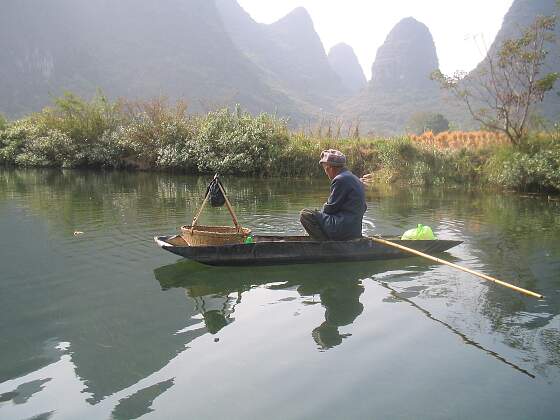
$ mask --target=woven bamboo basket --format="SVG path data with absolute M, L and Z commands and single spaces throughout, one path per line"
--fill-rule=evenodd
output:
M 231 244 L 239 244 L 244 243 L 247 238 L 251 233 L 251 230 L 240 226 L 234 211 L 222 185 L 218 178 L 218 174 L 216 174 L 212 182 L 208 188 L 205 198 L 193 221 L 191 226 L 181 226 L 182 237 L 189 246 L 217 246 Z M 201 226 L 197 224 L 200 216 L 210 196 L 209 191 L 214 181 L 223 195 L 227 208 L 230 213 L 235 226 Z
M 240 227 L 239 232 L 237 227 L 223 226 L 200 226 L 181 226 L 182 237 L 187 243 L 190 246 L 217 246 L 231 244 L 239 244 L 244 243 L 247 238 L 251 233 L 251 229 Z

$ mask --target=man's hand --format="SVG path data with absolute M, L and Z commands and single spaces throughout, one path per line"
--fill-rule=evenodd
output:
M 363 184 L 367 185 L 371 183 L 373 183 L 373 174 L 369 173 L 371 174 L 366 174 L 360 178 L 360 180 Z

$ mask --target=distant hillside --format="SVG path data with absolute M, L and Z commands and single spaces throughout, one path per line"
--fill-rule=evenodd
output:
M 515 0 L 504 18 L 502 26 L 489 50 L 489 54 L 495 54 L 505 39 L 519 37 L 523 29 L 528 27 L 535 19 L 538 16 L 548 16 L 560 14 L 560 9 L 556 0 Z M 556 121 L 560 116 L 560 97 L 557 93 L 560 89 L 560 84 L 557 84 L 556 89 L 548 94 L 539 109 L 541 114 L 552 121 Z M 555 33 L 556 39 L 556 44 L 547 44 L 548 55 L 546 64 L 542 71 L 547 73 L 553 71 L 560 72 L 560 22 L 557 22 Z M 475 72 L 483 66 L 484 62 L 474 70 Z
M 378 50 L 372 69 L 371 87 L 376 89 L 395 90 L 422 89 L 433 90 L 434 85 L 430 78 L 430 74 L 439 67 L 438 59 L 434 42 L 431 34 L 427 26 L 410 17 L 402 20 L 391 30 L 384 43 Z
M 556 0 L 514 0 L 511 7 L 504 17 L 502 26 L 496 37 L 496 38 L 490 49 L 491 52 L 500 43 L 506 39 L 520 35 L 520 30 L 526 27 L 532 23 L 536 16 L 546 16 L 557 15 L 560 11 Z
M 236 46 L 264 73 L 269 84 L 295 99 L 311 113 L 317 112 L 321 108 L 325 110 L 332 108 L 337 98 L 350 95 L 350 91 L 343 85 L 341 80 L 331 67 L 321 41 L 313 26 L 312 20 L 305 8 L 297 8 L 280 20 L 270 25 L 256 23 L 241 7 L 236 0 L 215 0 L 226 28 Z
M 354 95 L 367 86 L 367 81 L 362 68 L 354 51 L 351 46 L 341 43 L 332 47 L 328 55 L 328 59 L 331 67 L 339 77 L 346 88 Z
M 39 110 L 65 91 L 71 91 L 88 98 L 99 88 L 111 98 L 122 97 L 133 99 L 160 96 L 187 101 L 192 112 L 205 111 L 238 103 L 253 113 L 269 112 L 290 118 L 294 127 L 323 117 L 360 124 L 360 131 L 381 134 L 405 133 L 412 116 L 420 111 L 440 113 L 462 128 L 474 127 L 465 108 L 450 100 L 428 76 L 439 66 L 434 42 L 428 27 L 412 18 L 403 19 L 392 30 L 378 51 L 372 67 L 372 80 L 368 83 L 351 47 L 343 44 L 333 47 L 328 57 L 306 9 L 298 8 L 273 24 L 258 24 L 233 0 L 3 0 L 0 9 L 0 113 L 14 118 Z M 515 0 L 504 19 L 503 26 L 490 50 L 495 51 L 503 40 L 515 36 L 539 14 L 550 15 L 559 12 L 555 0 Z M 556 120 L 560 114 L 560 97 L 554 92 L 547 96 L 543 109 L 544 116 Z M 560 71 L 560 44 L 551 45 L 546 71 Z
M 404 133 L 412 115 L 419 111 L 436 112 L 442 114 L 458 127 L 465 128 L 475 128 L 479 125 L 471 119 L 464 105 L 438 89 L 436 84 L 429 80 L 429 75 L 438 65 L 437 55 L 431 35 L 427 27 L 411 18 L 403 19 L 392 31 L 379 49 L 372 70 L 373 76 L 366 91 L 343 104 L 342 111 L 345 116 L 361 122 L 362 129 L 384 134 Z M 532 23 L 538 15 L 555 15 L 560 11 L 555 0 L 515 0 L 504 18 L 503 24 L 489 51 L 493 55 L 505 39 L 519 36 L 522 30 Z M 557 121 L 560 115 L 560 97 L 557 93 L 560 85 L 554 91 L 549 93 L 540 108 L 540 114 L 552 121 Z M 549 54 L 544 72 L 560 71 L 560 44 L 548 44 Z M 560 42 L 560 23 L 556 28 L 556 37 Z
M 363 131 L 371 131 L 377 134 L 395 134 L 405 132 L 408 123 L 413 115 L 418 112 L 437 112 L 446 115 L 448 106 L 438 85 L 430 79 L 430 74 L 438 68 L 438 60 L 432 35 L 426 26 L 412 18 L 407 18 L 400 21 L 390 32 L 382 46 L 378 49 L 375 61 L 372 67 L 372 79 L 365 91 L 343 104 L 342 111 L 347 119 L 358 120 Z
M 0 22 L 0 111 L 10 116 L 17 116 L 40 109 L 66 89 L 85 96 L 92 96 L 98 87 L 111 97 L 144 98 L 162 95 L 174 99 L 185 99 L 193 110 L 213 109 L 217 106 L 240 103 L 253 112 L 270 111 L 301 118 L 302 114 L 292 100 L 281 92 L 271 89 L 264 81 L 265 75 L 235 47 L 225 30 L 213 2 L 205 0 L 105 0 L 3 0 Z
M 12 116 L 18 116 L 31 111 L 36 111 L 50 101 L 50 94 L 56 95 L 64 88 L 82 94 L 94 91 L 98 77 L 94 58 L 89 50 L 85 48 L 84 32 L 78 29 L 87 23 L 82 14 L 73 7 L 70 0 L 60 0 L 49 2 L 33 0 L 4 0 L 1 7 L 0 22 L 0 112 Z

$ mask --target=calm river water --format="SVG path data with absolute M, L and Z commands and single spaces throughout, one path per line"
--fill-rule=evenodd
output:
M 156 247 L 153 235 L 175 233 L 178 226 L 190 222 L 210 179 L 164 174 L 0 169 L 0 419 L 132 419 L 136 418 L 253 419 L 558 419 L 560 410 L 560 202 L 541 197 L 456 190 L 369 189 L 365 233 L 399 234 L 419 223 L 429 225 L 439 237 L 465 241 L 440 257 L 544 294 L 545 301 L 525 297 L 462 272 L 415 257 L 388 262 L 351 263 L 249 268 L 211 268 L 181 259 Z M 245 179 L 224 177 L 224 182 L 242 224 L 259 233 L 301 233 L 297 214 L 302 207 L 320 207 L 328 194 L 329 180 Z M 205 211 L 204 224 L 229 223 L 226 208 Z

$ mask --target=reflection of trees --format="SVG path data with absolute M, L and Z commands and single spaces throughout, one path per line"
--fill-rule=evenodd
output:
M 10 288 L 18 298 L 3 302 L 4 321 L 14 325 L 24 322 L 25 327 L 16 328 L 2 340 L 4 362 L 1 367 L 0 377 L 5 378 L 36 370 L 52 361 L 51 338 L 65 339 L 73 344 L 77 374 L 87 379 L 92 401 L 97 401 L 159 369 L 184 346 L 185 337 L 172 336 L 173 326 L 181 324 L 176 314 L 184 311 L 185 302 L 178 308 L 168 306 L 157 310 L 158 316 L 156 320 L 150 310 L 134 310 L 135 303 L 143 300 L 142 292 L 133 286 L 125 293 L 105 293 L 112 288 L 118 266 L 106 267 L 101 264 L 88 264 L 89 260 L 111 261 L 107 254 L 116 252 L 106 244 L 117 235 L 120 227 L 117 222 L 124 208 L 131 220 L 135 220 L 138 211 L 133 192 L 142 176 L 130 178 L 127 174 L 42 170 L 0 170 L 0 206 L 6 204 L 23 208 L 37 218 L 31 218 L 2 220 L 1 232 L 7 222 L 13 245 L 21 242 L 20 249 L 14 255 L 25 277 L 24 287 L 15 284 Z M 96 240 L 89 236 L 87 242 L 73 242 L 72 232 L 79 226 L 87 232 L 108 226 L 108 236 Z M 81 245 L 91 247 L 91 256 L 84 255 L 72 249 Z M 41 226 L 44 219 L 52 226 L 55 233 L 51 236 Z M 145 335 L 144 330 L 161 321 L 162 329 L 153 328 L 153 334 Z M 14 267 L 12 277 L 16 276 L 17 265 L 10 260 L 8 267 Z M 158 305 L 155 301 L 145 303 L 145 308 L 154 308 Z M 29 220 L 38 221 L 38 227 L 34 228 L 28 225 Z M 127 287 L 127 279 L 122 279 L 120 292 Z M 67 243 L 60 242 L 59 235 L 71 238 Z M 105 305 L 103 312 L 91 308 Z M 3 266 L 3 276 L 9 275 Z M 95 298 L 103 295 L 103 302 Z M 73 257 L 66 260 L 64 253 Z
M 149 372 L 145 378 L 123 389 L 119 390 L 92 404 L 85 381 L 75 373 L 79 366 L 74 362 L 72 354 L 65 354 L 67 349 L 59 348 L 62 352 L 57 355 L 57 360 L 45 367 L 13 380 L 10 387 L 5 387 L 6 383 L 0 384 L 0 409 L 5 418 L 28 418 L 30 411 L 27 403 L 33 397 L 38 397 L 30 404 L 40 408 L 45 412 L 33 415 L 32 419 L 50 419 L 55 412 L 57 418 L 89 418 L 134 419 L 139 418 L 154 411 L 152 405 L 157 398 L 175 385 L 175 372 L 166 372 L 163 366 L 165 380 L 158 376 L 158 372 Z M 68 399 L 73 404 L 65 404 Z M 51 395 L 60 396 L 53 399 Z M 9 405 L 2 407 L 7 401 Z M 106 371 L 105 367 L 99 371 Z
M 148 173 L 133 173 L 121 171 L 90 171 L 47 169 L 14 169 L 0 168 L 0 203 L 9 199 L 15 201 L 48 220 L 51 224 L 67 232 L 73 232 L 77 226 L 83 226 L 84 220 L 98 220 L 116 225 L 142 223 L 148 216 L 152 224 L 164 225 L 169 222 L 170 230 L 181 224 L 190 222 L 195 211 L 200 205 L 211 176 L 196 177 L 183 175 Z M 281 224 L 285 226 L 287 220 L 291 221 L 293 229 L 300 230 L 298 213 L 300 209 L 315 202 L 319 207 L 328 195 L 328 182 L 312 180 L 292 180 L 288 183 L 281 179 L 248 179 L 225 177 L 224 181 L 227 191 L 242 224 L 258 229 L 261 221 L 268 228 L 266 216 L 279 215 L 285 218 Z M 206 211 L 203 217 L 205 222 L 216 224 L 231 224 L 229 213 L 223 208 Z M 318 182 L 322 188 L 316 188 Z

